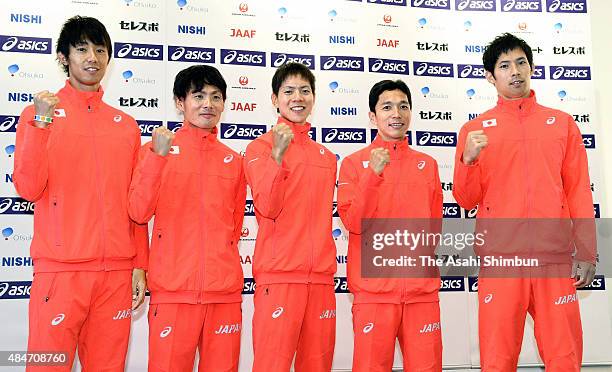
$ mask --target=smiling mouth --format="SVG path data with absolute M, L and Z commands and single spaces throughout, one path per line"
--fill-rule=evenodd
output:
M 515 87 L 519 86 L 523 84 L 523 80 L 514 80 L 516 81 L 512 81 L 510 85 Z
M 303 106 L 293 106 L 295 107 L 291 107 L 290 110 L 294 112 L 301 112 L 306 108 Z
M 392 123 L 388 124 L 388 126 L 395 129 L 399 129 L 403 127 L 404 124 L 402 123 Z
M 91 72 L 95 72 L 99 71 L 99 68 L 95 67 L 89 67 L 85 68 L 85 71 Z

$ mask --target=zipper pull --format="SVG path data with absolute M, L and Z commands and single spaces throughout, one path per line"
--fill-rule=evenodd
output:
M 91 105 L 88 105 L 88 112 L 92 112 Z

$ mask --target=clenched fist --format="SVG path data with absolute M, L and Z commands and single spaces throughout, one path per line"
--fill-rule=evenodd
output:
M 33 101 L 35 108 L 35 114 L 42 116 L 53 117 L 56 105 L 60 102 L 59 98 L 54 94 L 46 90 L 35 94 Z M 44 128 L 49 124 L 45 122 L 34 121 L 34 122 L 37 127 Z
M 467 165 L 471 164 L 478 158 L 480 153 L 482 149 L 486 147 L 488 143 L 488 139 L 487 135 L 485 135 L 483 130 L 476 130 L 468 133 L 464 150 L 463 155 L 463 163 Z
M 282 163 L 282 159 L 290 143 L 294 137 L 294 135 L 290 127 L 283 123 L 277 123 L 272 129 L 274 142 L 271 155 L 274 160 L 280 165 Z
M 382 173 L 385 167 L 390 161 L 390 154 L 388 150 L 381 147 L 373 149 L 370 153 L 370 157 L 369 166 L 378 176 Z
M 152 139 L 153 151 L 157 154 L 161 156 L 166 156 L 168 153 L 172 145 L 172 142 L 175 136 L 175 134 L 164 126 L 160 126 L 155 129 L 152 134 Z

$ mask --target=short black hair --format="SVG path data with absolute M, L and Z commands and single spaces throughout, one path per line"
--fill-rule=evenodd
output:
M 183 99 L 190 93 L 200 91 L 207 85 L 214 86 L 220 90 L 225 102 L 227 86 L 226 82 L 218 69 L 212 66 L 211 65 L 194 65 L 182 70 L 176 75 L 173 87 L 173 93 L 175 98 L 179 99 Z
M 407 85 L 401 80 L 382 80 L 375 84 L 371 89 L 369 95 L 369 105 L 370 111 L 375 113 L 375 107 L 378 101 L 379 97 L 383 92 L 388 91 L 399 90 L 406 94 L 410 108 L 412 109 L 411 93 Z
M 286 79 L 291 76 L 298 76 L 308 81 L 311 87 L 313 95 L 315 94 L 315 79 L 314 75 L 308 67 L 303 64 L 294 62 L 290 62 L 284 64 L 277 68 L 272 79 L 272 91 L 277 97 L 281 86 Z
M 111 39 L 104 25 L 98 19 L 91 17 L 85 17 L 77 15 L 67 20 L 63 25 L 56 46 L 56 53 L 61 53 L 68 59 L 70 46 L 76 47 L 79 44 L 89 41 L 96 45 L 104 45 L 108 52 L 108 58 L 110 62 L 112 54 L 112 44 Z M 61 64 L 65 72 L 69 77 L 69 66 Z
M 497 36 L 491 43 L 489 43 L 484 52 L 482 57 L 484 69 L 494 75 L 494 68 L 501 54 L 506 53 L 515 49 L 521 49 L 525 54 L 532 70 L 533 68 L 533 55 L 531 47 L 523 39 L 519 38 L 512 34 L 508 33 Z

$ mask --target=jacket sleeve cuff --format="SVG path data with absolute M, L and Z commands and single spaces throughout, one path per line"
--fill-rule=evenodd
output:
M 143 160 L 143 165 L 142 170 L 144 173 L 155 174 L 160 174 L 168 161 L 167 157 L 161 156 L 152 151 L 147 151 L 147 152 Z
M 33 120 L 32 120 L 25 123 L 24 147 L 29 148 L 44 148 L 40 145 L 46 144 L 50 134 L 49 128 L 40 128 L 35 126 Z
M 360 180 L 359 183 L 360 188 L 363 190 L 367 188 L 377 187 L 382 184 L 382 183 L 384 179 L 381 175 L 377 175 L 373 170 L 369 169 L 368 170 Z

